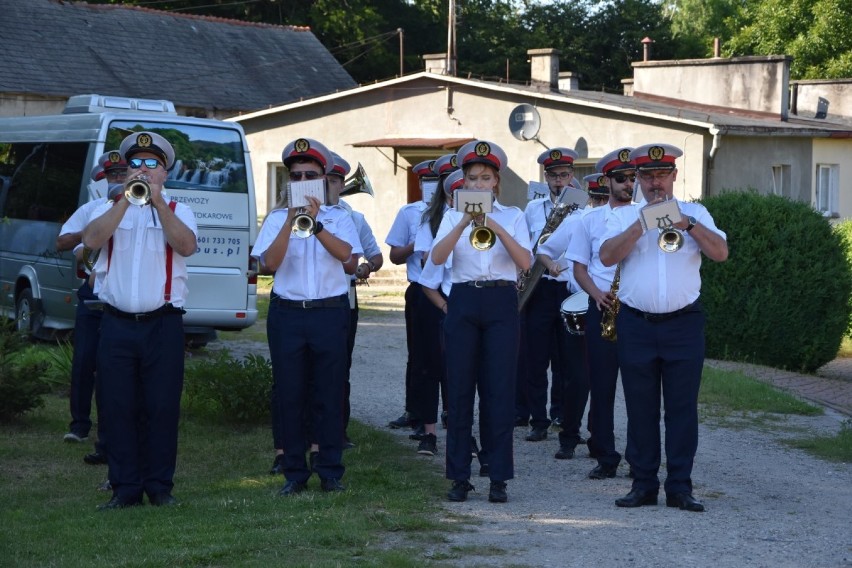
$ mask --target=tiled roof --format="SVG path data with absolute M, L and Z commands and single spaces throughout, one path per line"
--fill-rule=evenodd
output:
M 178 106 L 235 111 L 252 111 L 354 87 L 355 82 L 308 28 L 260 24 L 166 12 L 121 5 L 94 5 L 56 0 L 0 0 L 0 93 L 64 96 L 88 93 L 172 100 Z

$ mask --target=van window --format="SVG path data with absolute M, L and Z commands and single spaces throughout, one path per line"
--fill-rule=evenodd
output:
M 77 209 L 89 144 L 83 143 L 0 143 L 0 211 L 0 217 L 62 223 Z
M 239 130 L 187 124 L 165 124 L 161 122 L 145 122 L 116 120 L 111 123 L 107 138 L 107 148 L 118 148 L 119 144 L 130 132 L 151 131 L 161 135 L 171 143 L 177 157 L 165 185 L 166 189 L 186 189 L 227 193 L 248 194 L 248 181 L 242 141 Z

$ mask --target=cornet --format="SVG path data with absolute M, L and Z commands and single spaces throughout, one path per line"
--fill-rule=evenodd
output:
M 479 226 L 474 218 L 473 227 L 469 236 L 470 243 L 477 251 L 486 251 L 492 248 L 496 242 L 496 234 L 491 228 L 487 227 L 487 215 L 483 215 L 483 224 Z
M 304 208 L 300 208 L 298 213 L 294 217 L 292 225 L 292 231 L 294 235 L 300 238 L 306 238 L 312 235 L 315 229 L 316 223 L 313 217 L 306 213 Z
M 658 240 L 658 247 L 665 252 L 669 253 L 678 251 L 682 247 L 684 240 L 682 233 L 673 227 L 669 227 L 664 229 L 660 229 Z
M 124 197 L 132 204 L 142 206 L 150 203 L 151 197 L 151 188 L 148 182 L 147 176 L 141 175 L 140 176 L 127 181 L 124 186 Z

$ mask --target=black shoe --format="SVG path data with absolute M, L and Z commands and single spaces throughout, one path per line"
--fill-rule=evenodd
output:
M 393 429 L 401 429 L 411 427 L 413 422 L 411 416 L 408 412 L 404 412 L 400 417 L 388 423 L 388 426 Z
M 588 439 L 585 439 L 580 436 L 578 439 L 577 444 L 580 445 L 585 445 L 588 443 Z
M 107 459 L 106 455 L 96 450 L 95 452 L 87 454 L 82 458 L 84 462 L 90 465 L 102 465 L 107 464 Z
M 441 414 L 441 420 L 442 428 L 446 430 L 447 428 L 447 423 L 448 413 L 445 409 Z
M 480 477 L 488 477 L 490 472 L 490 469 L 489 464 L 485 463 L 480 465 L 479 474 Z
M 81 433 L 83 432 L 78 432 L 70 431 L 63 436 L 63 441 L 71 443 L 80 443 L 86 441 L 88 438 L 87 434 Z
M 562 460 L 573 459 L 575 451 L 574 447 L 565 445 L 560 445 L 559 450 L 555 453 L 554 458 Z
M 347 435 L 344 439 L 343 448 L 344 450 L 349 449 L 356 447 L 356 445 Z
M 601 479 L 613 478 L 616 476 L 617 468 L 615 467 L 607 466 L 599 464 L 588 474 L 588 478 L 590 479 L 603 480 Z
M 419 443 L 417 453 L 423 455 L 433 456 L 437 454 L 437 438 L 435 434 L 425 434 L 423 438 Z
M 529 419 L 527 418 L 520 417 L 516 417 L 514 422 L 514 426 L 517 427 L 525 427 L 529 425 Z
M 456 502 L 461 502 L 466 501 L 467 497 L 469 491 L 475 491 L 475 487 L 467 480 L 455 480 L 448 494 L 448 500 Z
M 99 491 L 112 491 L 112 488 L 111 483 L 107 478 L 107 480 L 100 484 L 96 489 Z
M 327 492 L 339 492 L 345 490 L 345 486 L 341 483 L 339 479 L 333 478 L 322 478 L 321 481 L 321 487 L 322 491 Z
M 284 473 L 284 454 L 277 454 L 274 459 L 273 465 L 269 472 L 270 475 L 276 475 Z
M 141 498 L 131 501 L 127 501 L 122 499 L 117 496 L 113 496 L 108 502 L 97 507 L 99 511 L 120 509 L 138 506 L 142 505 Z
M 657 505 L 658 492 L 648 490 L 632 489 L 625 497 L 617 499 L 615 502 L 616 506 L 630 508 L 651 505 Z
M 548 432 L 546 428 L 532 428 L 529 433 L 525 438 L 528 441 L 536 442 L 546 440 L 548 435 Z
M 425 427 L 421 424 L 415 428 L 413 433 L 409 435 L 409 439 L 417 441 L 423 440 L 425 435 L 426 435 L 425 431 Z
M 282 488 L 278 493 L 278 496 L 290 496 L 295 495 L 303 491 L 307 488 L 307 483 L 288 480 Z
M 308 464 L 309 470 L 310 472 L 315 473 L 315 468 L 317 457 L 319 452 L 317 451 L 311 451 L 309 454 Z
M 508 499 L 506 488 L 506 483 L 503 481 L 491 481 L 489 490 L 488 501 L 494 503 L 505 503 Z
M 666 499 L 666 503 L 667 507 L 676 507 L 683 510 L 694 512 L 702 512 L 706 510 L 703 504 L 695 499 L 691 493 L 683 492 L 685 493 L 667 494 Z
M 159 493 L 149 497 L 149 501 L 152 506 L 174 506 L 178 504 L 178 501 L 169 493 Z
M 553 417 L 551 421 L 551 425 L 556 429 L 561 429 L 562 427 L 562 419 L 559 417 Z

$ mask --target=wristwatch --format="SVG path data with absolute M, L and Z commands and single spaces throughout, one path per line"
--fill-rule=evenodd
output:
M 697 223 L 697 221 L 694 217 L 690 216 L 688 218 L 688 224 L 686 228 L 685 229 L 686 232 L 690 232 L 694 227 Z
M 322 223 L 320 221 L 316 221 L 313 233 L 313 235 L 317 235 L 322 231 L 324 227 Z

